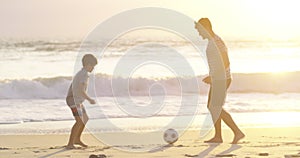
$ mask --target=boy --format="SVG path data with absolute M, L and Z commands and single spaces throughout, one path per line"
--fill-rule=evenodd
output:
M 95 104 L 95 100 L 94 100 L 88 96 L 87 91 L 88 82 L 89 78 L 88 73 L 93 71 L 93 70 L 96 64 L 97 66 L 97 61 L 96 57 L 91 54 L 86 54 L 82 59 L 82 63 L 83 67 L 74 77 L 72 83 L 69 88 L 68 93 L 66 100 L 66 101 L 68 105 L 71 109 L 74 117 L 76 121 L 72 128 L 70 136 L 69 141 L 66 147 L 68 149 L 73 149 L 75 148 L 74 143 L 83 147 L 87 147 L 87 145 L 82 142 L 80 138 L 86 124 L 89 118 L 88 117 L 86 113 L 86 111 L 83 105 L 84 100 L 88 100 L 91 104 Z

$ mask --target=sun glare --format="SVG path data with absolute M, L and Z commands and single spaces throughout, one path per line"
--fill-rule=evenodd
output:
M 297 121 L 298 120 L 297 117 L 294 117 L 298 114 L 296 113 L 284 112 L 275 112 L 277 113 L 273 112 L 275 113 L 266 113 L 265 121 L 269 122 L 273 122 L 272 125 L 277 126 L 290 126 L 294 125 Z M 281 117 L 278 117 L 279 116 Z
M 260 29 L 261 35 L 269 35 L 271 39 L 289 40 L 298 37 L 300 34 L 299 28 L 300 24 L 299 20 L 295 19 L 296 15 L 299 15 L 298 6 L 298 1 L 291 0 L 281 1 L 271 1 L 253 0 L 251 1 L 245 1 L 241 2 L 245 8 L 245 11 L 248 17 L 247 21 L 248 20 L 252 21 L 253 25 L 253 28 Z

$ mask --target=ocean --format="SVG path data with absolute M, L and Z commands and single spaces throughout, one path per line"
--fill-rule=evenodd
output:
M 98 58 L 99 62 L 94 71 L 90 76 L 90 85 L 88 93 L 97 99 L 97 104 L 91 105 L 85 101 L 86 108 L 91 122 L 98 125 L 89 127 L 93 131 L 118 131 L 122 130 L 145 131 L 162 129 L 176 118 L 183 118 L 188 117 L 187 121 L 173 125 L 178 129 L 185 128 L 200 129 L 204 127 L 203 123 L 208 115 L 206 107 L 208 86 L 200 81 L 209 73 L 205 60 L 205 48 L 206 42 L 202 43 L 200 53 L 198 52 L 186 41 L 167 39 L 156 41 L 140 38 L 133 40 L 119 40 L 112 42 Z M 79 62 L 78 53 L 82 41 L 45 41 L 41 40 L 11 41 L 1 40 L 0 45 L 0 112 L 0 134 L 55 133 L 68 133 L 73 122 L 74 123 L 72 114 L 65 102 L 65 98 L 74 73 L 79 70 L 74 65 Z M 230 112 L 238 124 L 243 127 L 270 126 L 300 126 L 300 85 L 299 81 L 300 75 L 300 42 L 290 41 L 236 41 L 226 41 L 229 51 L 233 81 L 228 93 L 224 108 Z M 143 65 L 139 65 L 128 74 L 123 74 L 117 71 L 118 64 L 124 61 L 129 63 L 151 59 L 160 59 L 165 57 L 167 53 L 167 61 L 171 66 L 164 63 L 152 62 Z M 172 55 L 173 51 L 186 60 L 192 73 L 183 74 L 188 68 L 178 62 L 178 56 Z M 197 81 L 199 87 L 196 89 L 193 81 Z M 122 87 L 123 83 L 128 83 L 128 87 Z M 118 88 L 116 93 L 112 88 Z M 115 124 L 112 127 L 109 123 Z

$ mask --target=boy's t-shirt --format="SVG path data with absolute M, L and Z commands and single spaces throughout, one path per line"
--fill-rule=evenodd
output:
M 84 91 L 87 91 L 87 87 L 89 80 L 89 76 L 87 71 L 83 68 L 74 76 L 71 86 L 69 88 L 68 92 L 67 97 L 71 97 L 72 96 L 76 105 L 81 104 L 82 104 L 85 99 L 81 92 L 82 90 L 80 88 L 80 84 L 84 84 Z

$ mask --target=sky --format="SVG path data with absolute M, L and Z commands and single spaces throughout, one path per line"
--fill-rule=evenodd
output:
M 203 0 L 176 1 L 166 0 L 111 0 L 107 1 L 103 0 L 92 0 L 88 1 L 70 0 L 61 0 L 57 1 L 49 0 L 25 0 L 21 1 L 17 0 L 0 0 L 0 39 L 82 39 L 98 24 L 114 15 L 127 10 L 143 7 L 159 7 L 171 9 L 184 14 L 196 20 L 202 17 L 207 17 L 211 19 L 215 32 L 223 37 L 227 39 L 258 40 L 258 39 L 267 40 L 295 40 L 300 39 L 300 21 L 297 17 L 300 13 L 297 0 Z

